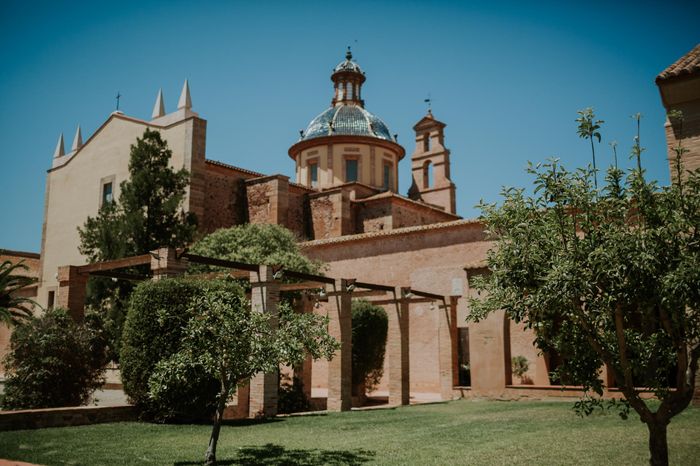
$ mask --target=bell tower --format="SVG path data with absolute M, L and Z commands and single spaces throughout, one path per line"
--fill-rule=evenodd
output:
M 416 147 L 411 157 L 413 182 L 408 194 L 410 198 L 436 206 L 452 214 L 456 213 L 455 186 L 450 177 L 450 151 L 444 147 L 444 132 L 445 124 L 435 119 L 430 109 L 426 115 L 413 128 L 416 135 Z

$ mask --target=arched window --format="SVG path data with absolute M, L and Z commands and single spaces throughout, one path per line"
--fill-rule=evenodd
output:
M 423 188 L 426 189 L 430 188 L 433 184 L 433 163 L 429 160 L 424 163 L 423 168 Z

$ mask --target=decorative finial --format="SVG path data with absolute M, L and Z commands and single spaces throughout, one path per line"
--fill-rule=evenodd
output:
M 428 115 L 432 116 L 431 107 L 432 101 L 430 93 L 428 93 L 428 97 L 425 99 L 424 100 L 425 103 L 427 103 L 428 109 Z
M 119 111 L 120 99 L 122 96 L 119 91 L 118 92 L 115 98 L 116 98 L 116 111 Z
M 349 45 L 347 48 L 346 56 L 346 60 L 351 60 L 352 58 L 351 48 Z
M 83 143 L 80 125 L 78 125 L 77 128 L 72 145 L 71 149 L 72 151 L 76 151 L 82 147 Z
M 165 115 L 164 101 L 162 91 L 162 87 L 158 92 L 156 101 L 153 109 L 152 116 L 153 119 L 161 117 Z
M 54 153 L 54 158 L 60 157 L 65 155 L 63 133 L 61 133 Z
M 192 108 L 192 105 L 188 80 L 186 79 L 183 86 L 180 98 L 178 104 L 178 109 L 188 109 Z
M 300 140 L 304 138 L 304 130 L 302 129 L 300 130 L 299 131 Z

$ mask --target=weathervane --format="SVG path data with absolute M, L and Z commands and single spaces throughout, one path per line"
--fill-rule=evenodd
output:
M 428 93 L 428 97 L 425 99 L 424 100 L 425 104 L 426 102 L 428 106 L 428 113 L 431 113 L 431 107 L 432 101 L 430 93 Z

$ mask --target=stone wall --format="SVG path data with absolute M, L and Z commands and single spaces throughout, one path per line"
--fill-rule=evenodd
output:
M 246 222 L 244 187 L 243 183 L 247 179 L 245 175 L 236 171 L 216 164 L 208 163 L 206 167 L 205 178 L 204 212 L 199 225 L 199 230 L 206 234 L 221 228 L 226 228 Z
M 97 407 L 76 407 L 7 411 L 0 411 L 0 431 L 34 429 L 98 424 L 103 423 L 137 421 L 137 413 L 134 406 L 123 406 Z

